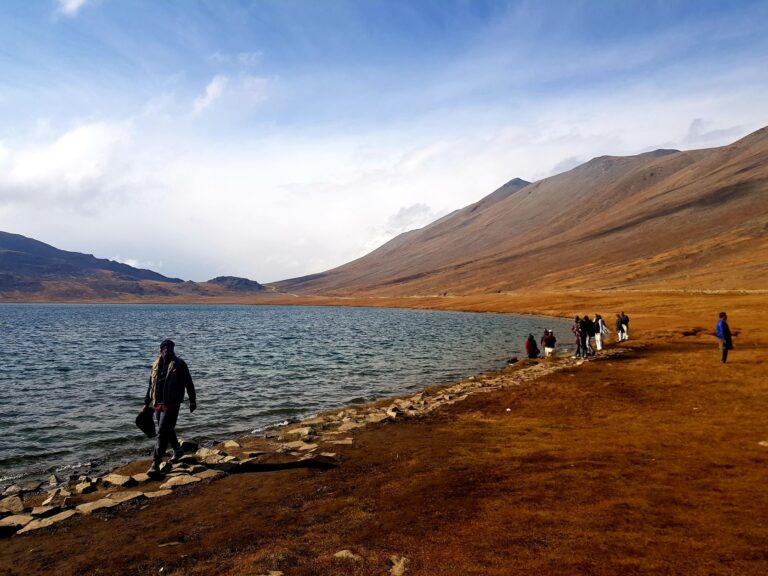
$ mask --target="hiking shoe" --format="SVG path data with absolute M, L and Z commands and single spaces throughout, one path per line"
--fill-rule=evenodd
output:
M 184 455 L 184 454 L 183 450 L 179 449 L 177 450 L 173 450 L 173 456 L 168 460 L 172 463 L 176 463 L 180 461 L 180 460 Z
M 161 472 L 160 467 L 158 463 L 153 463 L 150 467 L 147 472 L 147 474 L 151 476 L 153 475 L 157 475 L 161 474 Z

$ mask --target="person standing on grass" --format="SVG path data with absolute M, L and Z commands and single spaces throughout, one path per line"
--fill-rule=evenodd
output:
M 589 355 L 594 355 L 595 350 L 592 344 L 592 340 L 596 337 L 596 331 L 594 322 L 585 314 L 584 319 L 587 336 L 586 342 Z
M 148 387 L 144 402 L 144 410 L 154 410 L 158 424 L 158 430 L 156 443 L 153 453 L 153 462 L 148 474 L 157 474 L 161 472 L 160 466 L 166 451 L 169 446 L 173 449 L 173 456 L 170 462 L 177 462 L 183 454 L 175 430 L 180 407 L 186 391 L 190 400 L 189 405 L 190 413 L 196 410 L 196 393 L 187 364 L 175 354 L 175 344 L 172 340 L 166 339 L 160 344 L 160 354 L 154 362 L 152 366 Z
M 582 354 L 585 357 L 590 356 L 592 352 L 589 341 L 590 340 L 589 327 L 593 325 L 592 321 L 587 317 L 589 316 L 584 316 L 579 322 L 579 327 L 580 343 Z
M 623 340 L 628 340 L 629 338 L 628 325 L 629 327 L 629 318 L 622 310 L 621 315 L 621 317 L 623 329 Z
M 616 314 L 616 318 L 615 325 L 616 332 L 617 342 L 620 342 L 624 340 L 624 326 L 622 316 L 621 314 Z
M 531 332 L 528 337 L 525 343 L 525 348 L 526 354 L 529 359 L 534 359 L 539 357 L 540 351 L 536 342 L 533 334 Z
M 715 333 L 718 340 L 719 346 L 721 353 L 721 361 L 724 365 L 727 361 L 728 351 L 733 349 L 732 336 L 727 320 L 727 314 L 724 312 L 719 312 L 719 319 L 716 326 Z
M 585 356 L 585 350 L 582 349 L 581 324 L 581 320 L 578 316 L 574 316 L 574 323 L 571 329 L 575 337 L 576 349 L 574 357 L 578 357 Z
M 544 348 L 544 355 L 546 359 L 553 356 L 556 343 L 557 340 L 552 330 L 545 329 L 544 334 L 541 340 L 542 347 Z
M 602 351 L 603 348 L 602 343 L 602 337 L 610 332 L 602 318 L 600 314 L 596 314 L 594 322 L 595 330 L 595 339 L 596 347 L 597 351 Z

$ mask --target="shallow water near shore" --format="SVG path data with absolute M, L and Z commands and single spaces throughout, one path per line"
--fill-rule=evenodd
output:
M 0 385 L 0 482 L 54 472 L 61 476 L 99 471 L 131 459 L 149 455 L 151 444 L 132 423 L 143 402 L 150 367 L 162 338 L 175 339 L 177 354 L 188 362 L 198 393 L 198 410 L 191 416 L 183 406 L 177 431 L 183 437 L 210 442 L 245 434 L 258 434 L 268 427 L 325 410 L 410 392 L 504 366 L 511 356 L 520 356 L 525 338 L 530 331 L 538 337 L 546 326 L 567 342 L 568 321 L 546 317 L 372 308 L 216 305 L 116 305 L 0 304 L 0 332 L 3 340 Z

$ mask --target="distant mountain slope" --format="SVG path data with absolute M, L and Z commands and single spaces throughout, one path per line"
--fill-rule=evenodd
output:
M 252 280 L 228 276 L 216 278 L 208 282 L 199 283 L 170 278 L 149 270 L 135 268 L 125 264 L 80 253 L 64 251 L 39 241 L 15 234 L 0 231 L 0 300 L 73 301 L 94 299 L 101 300 L 171 299 L 240 297 L 245 294 L 252 294 L 265 290 L 264 286 Z
M 39 241 L 16 234 L 0 231 L 0 272 L 23 276 L 33 279 L 38 279 L 68 276 L 82 277 L 105 271 L 115 273 L 125 279 L 144 280 L 152 280 L 162 282 L 183 282 L 179 279 L 166 277 L 150 270 L 136 268 L 112 260 L 95 258 L 93 255 L 61 250 Z
M 327 272 L 273 284 L 276 289 L 292 293 L 405 295 L 502 291 L 524 288 L 627 288 L 768 289 L 768 129 L 764 128 L 726 147 L 692 151 L 661 150 L 630 157 L 602 156 L 561 174 L 531 184 L 514 180 L 479 202 L 451 214 L 423 228 L 402 234 L 364 257 Z

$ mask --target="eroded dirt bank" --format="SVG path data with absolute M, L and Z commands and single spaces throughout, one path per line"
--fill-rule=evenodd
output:
M 497 391 L 476 395 L 407 421 L 384 422 L 351 431 L 352 444 L 335 446 L 342 465 L 328 470 L 299 469 L 239 474 L 179 489 L 167 498 L 133 503 L 69 520 L 58 527 L 0 541 L 0 574 L 158 574 L 265 574 L 388 574 L 396 565 L 410 574 L 764 574 L 768 569 L 768 495 L 764 488 L 768 451 L 768 391 L 764 295 L 692 295 L 688 299 L 649 295 L 631 302 L 616 295 L 576 295 L 568 301 L 535 295 L 512 302 L 494 296 L 461 303 L 464 309 L 501 309 L 561 314 L 602 312 L 605 318 L 619 305 L 634 319 L 626 353 L 583 364 Z M 722 367 L 709 331 L 720 308 L 728 309 L 732 327 L 740 331 L 730 363 Z

